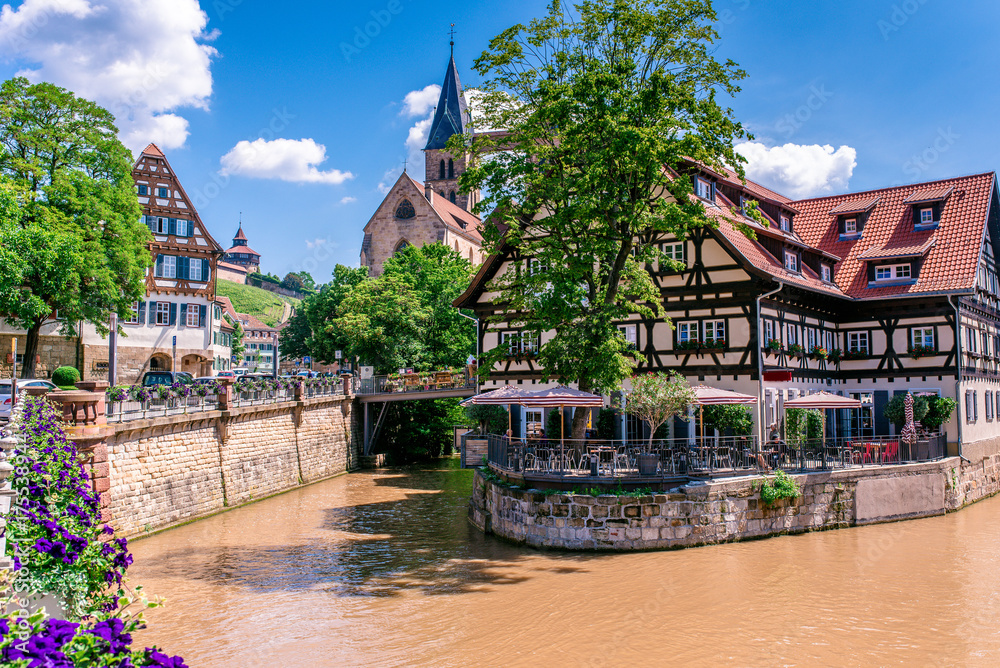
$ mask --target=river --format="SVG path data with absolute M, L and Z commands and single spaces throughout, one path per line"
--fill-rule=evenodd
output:
M 998 665 L 1000 654 L 1000 496 L 951 515 L 915 521 L 668 552 L 624 554 L 572 554 L 519 548 L 482 535 L 466 522 L 472 473 L 443 466 L 356 473 L 333 479 L 134 542 L 131 580 L 168 603 L 145 614 L 150 624 L 136 639 L 184 656 L 191 668 L 326 666 L 659 666 L 676 662 L 692 665 Z

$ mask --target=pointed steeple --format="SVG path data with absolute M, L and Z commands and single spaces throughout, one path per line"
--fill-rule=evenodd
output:
M 244 233 L 242 229 L 241 221 L 239 226 L 238 231 L 233 240 L 234 245 L 247 245 L 247 238 Z M 243 242 L 242 244 L 238 242 Z
M 467 106 L 464 97 L 453 53 L 453 41 L 452 44 L 452 53 L 446 74 L 425 150 L 444 149 L 448 140 L 454 135 L 463 133 L 469 118 Z

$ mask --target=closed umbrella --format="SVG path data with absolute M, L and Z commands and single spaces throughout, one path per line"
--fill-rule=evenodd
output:
M 911 393 L 907 393 L 904 401 L 905 411 L 905 418 L 906 422 L 901 434 L 901 439 L 910 446 L 917 441 L 917 433 L 914 418 L 914 399 Z

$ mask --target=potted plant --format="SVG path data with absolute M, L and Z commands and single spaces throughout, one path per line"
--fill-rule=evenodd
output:
M 781 353 L 782 347 L 781 342 L 777 339 L 771 338 L 766 342 L 765 346 L 765 350 L 768 354 L 777 355 Z
M 933 346 L 917 345 L 912 345 L 907 349 L 913 359 L 918 359 L 922 357 L 931 356 L 935 355 L 935 350 Z
M 810 356 L 815 360 L 826 360 L 829 356 L 829 352 L 824 348 L 819 345 L 814 346 L 810 352 Z
M 868 352 L 860 349 L 850 349 L 843 352 L 843 359 L 848 360 L 860 360 L 868 358 Z
M 828 359 L 834 363 L 839 363 L 842 358 L 842 351 L 838 348 L 834 348 L 829 351 L 829 355 Z
M 726 349 L 726 339 L 707 339 L 704 343 L 704 347 L 708 349 L 717 350 Z
M 793 344 L 788 347 L 788 352 L 790 356 L 797 357 L 803 357 L 805 352 L 804 348 L 799 344 Z

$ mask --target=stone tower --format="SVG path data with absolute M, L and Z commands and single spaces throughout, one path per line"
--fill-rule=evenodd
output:
M 471 211 L 479 199 L 479 193 L 461 194 L 458 189 L 458 179 L 465 170 L 468 158 L 466 153 L 455 157 L 446 151 L 447 141 L 454 135 L 464 133 L 469 122 L 470 118 L 456 66 L 453 52 L 454 42 L 451 42 L 452 53 L 425 149 L 425 185 L 439 196 L 448 200 L 467 211 Z

